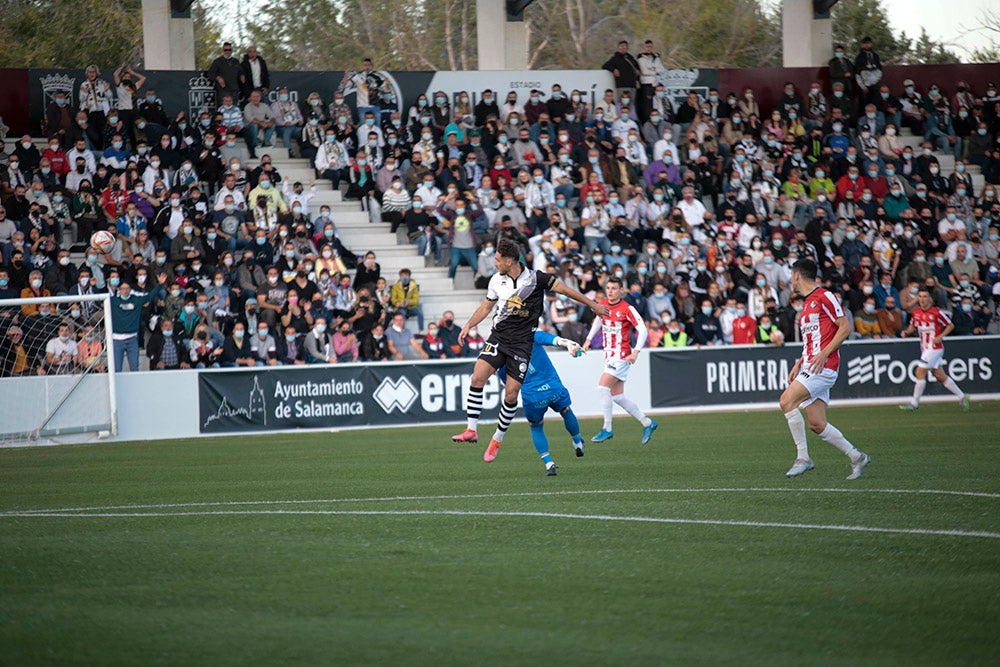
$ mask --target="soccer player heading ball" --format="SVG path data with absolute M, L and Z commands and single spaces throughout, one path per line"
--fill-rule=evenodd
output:
M 857 479 L 871 460 L 869 456 L 854 447 L 839 430 L 826 420 L 826 411 L 830 398 L 829 390 L 836 382 L 839 366 L 839 348 L 851 331 L 851 323 L 845 316 L 838 297 L 816 284 L 817 264 L 810 259 L 800 259 L 792 267 L 790 285 L 793 291 L 805 296 L 799 324 L 804 351 L 793 367 L 788 378 L 789 385 L 780 397 L 780 405 L 789 425 L 797 450 L 797 458 L 785 475 L 789 477 L 799 476 L 815 467 L 808 453 L 805 424 L 799 408 L 804 408 L 811 430 L 850 458 L 851 472 L 847 480 Z
M 534 341 L 534 333 L 543 308 L 545 290 L 561 294 L 589 307 L 599 316 L 607 315 L 608 309 L 560 282 L 554 275 L 528 269 L 520 261 L 520 248 L 516 243 L 507 239 L 501 239 L 496 246 L 496 272 L 490 280 L 486 298 L 473 314 L 460 332 L 459 343 L 463 343 L 470 329 L 480 323 L 497 307 L 492 332 L 474 367 L 467 399 L 467 429 L 451 439 L 456 442 L 478 442 L 477 426 L 482 409 L 484 385 L 501 366 L 506 368 L 507 379 L 495 436 L 491 441 L 484 457 L 489 462 L 495 458 L 504 434 L 516 414 L 518 396 L 526 375 Z
M 599 380 L 598 390 L 601 398 L 604 421 L 602 430 L 592 438 L 592 442 L 602 442 L 613 438 L 612 424 L 613 402 L 618 404 L 643 425 L 642 445 L 647 444 L 658 424 L 645 415 L 635 402 L 624 395 L 624 386 L 630 370 L 646 341 L 648 333 L 643 320 L 634 307 L 622 300 L 622 280 L 611 276 L 604 287 L 608 298 L 601 302 L 609 307 L 608 315 L 595 319 L 584 345 L 585 350 L 590 349 L 590 342 L 600 326 L 602 332 L 605 357 L 605 368 Z M 635 348 L 631 347 L 631 333 L 633 329 L 638 333 Z

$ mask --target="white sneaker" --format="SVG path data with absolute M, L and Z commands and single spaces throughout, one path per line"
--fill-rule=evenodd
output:
M 848 480 L 854 480 L 860 477 L 863 469 L 871 462 L 870 456 L 862 452 L 859 460 L 851 462 L 851 474 L 845 478 Z
M 799 476 L 810 470 L 812 470 L 815 466 L 812 460 L 808 458 L 804 459 L 800 458 L 795 460 L 791 468 L 786 473 L 786 477 L 794 477 Z

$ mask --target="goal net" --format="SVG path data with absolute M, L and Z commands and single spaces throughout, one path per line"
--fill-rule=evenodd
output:
M 110 296 L 103 294 L 88 296 L 60 296 L 40 298 L 0 300 L 0 445 L 41 444 L 84 441 L 115 432 L 114 381 L 113 364 L 109 364 L 110 336 Z

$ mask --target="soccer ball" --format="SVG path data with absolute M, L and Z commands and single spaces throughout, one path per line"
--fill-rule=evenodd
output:
M 108 231 L 102 230 L 96 232 L 91 236 L 90 241 L 91 246 L 103 254 L 109 253 L 113 249 L 115 242 L 115 236 Z

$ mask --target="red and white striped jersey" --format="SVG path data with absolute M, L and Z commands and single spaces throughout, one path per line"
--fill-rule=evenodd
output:
M 613 305 L 605 298 L 601 303 L 608 306 L 610 311 L 608 316 L 599 318 L 595 322 L 591 335 L 595 332 L 599 321 L 602 330 L 603 338 L 603 346 L 606 362 L 615 361 L 624 359 L 632 353 L 632 349 L 630 336 L 633 329 L 637 330 L 637 349 L 644 346 L 648 334 L 645 324 L 636 309 L 623 299 Z
M 834 339 L 838 329 L 837 320 L 845 316 L 842 306 L 838 297 L 822 287 L 816 287 L 805 299 L 800 318 L 800 327 L 803 344 L 802 360 L 805 367 Z M 840 357 L 838 348 L 827 359 L 823 367 L 838 371 Z
M 919 307 L 914 310 L 912 316 L 912 323 L 919 335 L 921 351 L 925 352 L 930 350 L 943 349 L 943 343 L 934 344 L 934 339 L 942 334 L 945 328 L 951 324 L 951 319 L 933 305 L 930 309 L 925 310 Z

